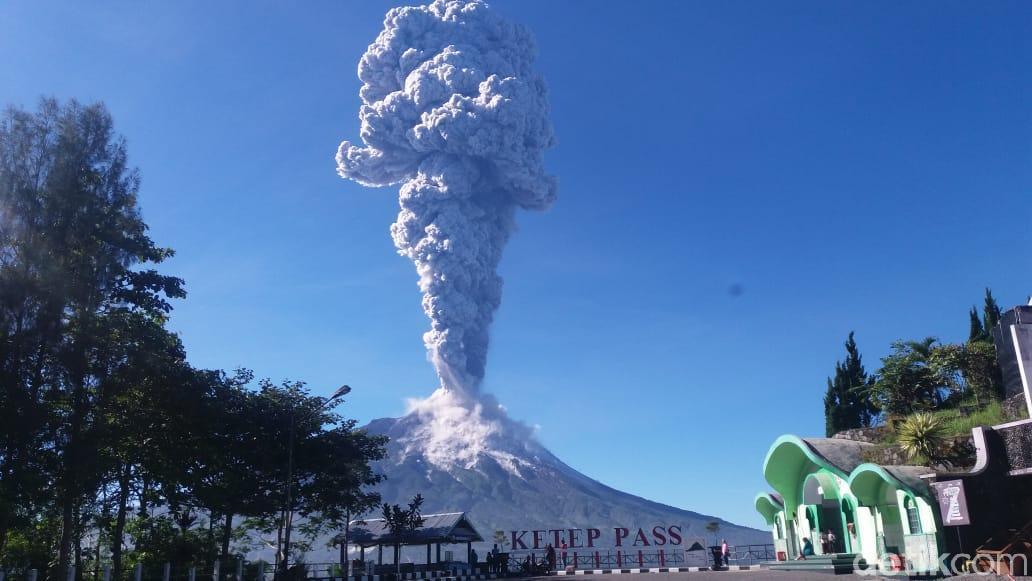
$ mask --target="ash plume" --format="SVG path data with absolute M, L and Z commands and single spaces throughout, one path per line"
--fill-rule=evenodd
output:
M 532 67 L 535 54 L 533 38 L 524 27 L 503 20 L 482 1 L 438 0 L 427 6 L 394 8 L 387 13 L 383 29 L 361 58 L 358 70 L 361 86 L 361 147 L 344 140 L 336 155 L 338 174 L 368 186 L 400 185 L 400 211 L 390 231 L 399 253 L 416 263 L 423 307 L 432 324 L 423 339 L 444 388 L 465 396 L 477 396 L 485 371 L 490 325 L 501 300 L 502 280 L 496 271 L 505 245 L 514 230 L 516 209 L 544 210 L 555 201 L 557 180 L 544 172 L 543 151 L 554 144 L 544 83 Z

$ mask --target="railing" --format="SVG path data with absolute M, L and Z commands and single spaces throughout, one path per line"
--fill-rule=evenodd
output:
M 84 567 L 82 571 L 75 571 L 67 579 L 55 580 L 47 570 L 0 566 L 0 581 L 274 581 L 276 576 L 273 564 L 262 561 L 250 562 L 234 559 L 218 568 L 191 564 L 137 565 L 124 567 L 119 576 L 108 567 Z M 576 569 L 617 569 L 704 567 L 712 566 L 712 547 L 694 551 L 679 549 L 637 549 L 633 548 L 583 549 L 555 550 L 556 570 L 572 566 Z M 291 565 L 290 581 L 342 581 L 344 576 L 340 563 L 302 563 Z M 748 565 L 775 560 L 775 547 L 771 544 L 761 545 L 742 545 L 729 547 L 731 565 Z M 528 556 L 538 570 L 546 558 L 545 550 L 519 550 L 508 553 L 508 572 L 516 573 L 524 569 Z M 470 564 L 461 562 L 424 564 L 402 563 L 401 573 L 420 573 L 428 570 L 439 571 L 470 570 Z M 394 574 L 396 566 L 391 563 L 371 567 L 378 575 Z M 478 571 L 488 571 L 488 565 L 481 561 L 476 567 Z M 364 573 L 352 568 L 351 575 Z
M 760 545 L 742 545 L 729 547 L 731 564 L 738 565 L 749 565 L 772 561 L 776 560 L 776 552 L 774 544 L 764 544 Z
M 562 549 L 556 550 L 556 569 L 563 569 L 570 565 L 577 569 L 604 569 L 704 567 L 713 565 L 711 549 L 688 551 L 681 549 L 611 549 L 568 549 L 564 557 Z M 750 565 L 775 560 L 775 550 L 773 544 L 729 546 L 731 565 Z M 529 556 L 534 563 L 544 563 L 547 554 L 542 550 L 521 550 L 510 552 L 510 571 L 518 571 Z
M 109 564 L 84 566 L 80 571 L 72 566 L 67 578 L 63 577 L 60 581 L 253 581 L 272 581 L 274 565 L 262 561 L 250 562 L 238 559 L 232 559 L 215 567 L 210 564 L 174 563 L 157 564 L 149 563 L 123 566 L 120 571 L 115 571 Z M 54 576 L 54 569 L 0 565 L 0 581 L 58 581 Z

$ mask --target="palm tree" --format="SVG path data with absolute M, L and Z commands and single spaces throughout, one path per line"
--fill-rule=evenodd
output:
M 710 533 L 714 535 L 715 540 L 714 545 L 715 547 L 719 542 L 718 535 L 720 528 L 720 523 L 715 520 L 709 522 L 705 525 L 705 529 Z
M 401 547 L 412 533 L 422 526 L 424 521 L 421 515 L 421 508 L 424 500 L 421 494 L 416 494 L 405 510 L 396 504 L 392 505 L 385 503 L 382 507 L 382 516 L 394 542 L 394 556 L 397 575 L 397 579 L 401 579 L 401 568 L 400 561 Z

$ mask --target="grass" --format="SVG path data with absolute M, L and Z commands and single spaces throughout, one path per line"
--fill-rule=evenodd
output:
M 972 428 L 979 426 L 990 426 L 1004 423 L 1006 419 L 1002 406 L 999 401 L 993 401 L 983 407 L 965 415 L 959 409 L 945 409 L 933 413 L 944 420 L 946 434 L 952 436 L 961 436 L 970 434 Z

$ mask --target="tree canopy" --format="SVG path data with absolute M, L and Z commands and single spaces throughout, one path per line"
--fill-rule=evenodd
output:
M 43 99 L 35 112 L 9 107 L 0 118 L 0 565 L 41 569 L 44 578 L 65 580 L 66 569 L 111 564 L 117 577 L 126 564 L 173 558 L 202 563 L 229 556 L 234 517 L 269 521 L 280 530 L 296 512 L 315 524 L 304 529 L 309 535 L 339 524 L 347 512 L 368 510 L 380 500 L 369 488 L 379 480 L 369 463 L 383 456 L 384 438 L 367 435 L 296 381 L 254 383 L 253 373 L 194 369 L 178 336 L 166 328 L 175 301 L 185 299 L 185 281 L 157 270 L 174 252 L 151 241 L 138 204 L 140 173 L 129 165 L 126 141 L 115 132 L 112 118 L 103 105 Z M 286 504 L 288 441 L 295 443 L 294 500 Z M 286 437 L 295 418 L 296 439 Z

